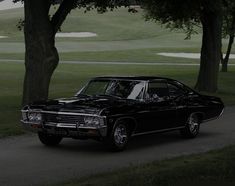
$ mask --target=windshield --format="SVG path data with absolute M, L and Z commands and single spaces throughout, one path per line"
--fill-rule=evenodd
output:
M 125 99 L 142 99 L 144 91 L 144 82 L 140 81 L 136 81 L 118 80 L 93 80 L 89 82 L 88 85 L 83 88 L 82 91 L 77 94 L 78 95 L 98 96 L 99 95 L 106 96 L 110 96 L 117 97 Z

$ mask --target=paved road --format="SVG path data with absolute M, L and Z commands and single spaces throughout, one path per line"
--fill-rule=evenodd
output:
M 35 135 L 30 135 L 8 138 L 0 140 L 0 186 L 20 186 L 37 185 L 58 182 L 71 178 L 78 178 L 82 176 L 115 169 L 127 166 L 132 164 L 136 164 L 173 157 L 181 155 L 203 152 L 213 149 L 217 149 L 231 144 L 235 144 L 235 107 L 227 107 L 223 116 L 219 119 L 202 125 L 200 134 L 198 138 L 189 140 L 183 139 L 179 136 L 178 132 L 174 132 L 162 134 L 157 134 L 146 136 L 141 136 L 133 138 L 129 145 L 129 147 L 126 151 L 119 153 L 108 152 L 104 146 L 100 143 L 92 140 L 84 141 L 80 141 L 69 139 L 64 140 L 61 145 L 55 148 L 50 148 L 42 146 Z

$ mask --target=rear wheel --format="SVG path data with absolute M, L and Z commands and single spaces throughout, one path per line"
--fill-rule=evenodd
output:
M 200 126 L 200 122 L 199 117 L 195 114 L 191 114 L 188 119 L 186 125 L 184 129 L 180 129 L 182 130 L 180 131 L 182 136 L 188 138 L 194 138 L 199 134 Z
M 107 141 L 108 144 L 111 149 L 117 151 L 121 151 L 125 149 L 127 145 L 129 140 L 130 134 L 129 130 L 127 126 L 124 122 L 118 122 L 115 126 L 112 132 L 112 133 Z
M 62 138 L 62 137 L 51 135 L 45 134 L 47 133 L 39 132 L 38 135 L 39 139 L 41 142 L 42 143 L 47 146 L 55 146 L 57 145 L 61 142 Z

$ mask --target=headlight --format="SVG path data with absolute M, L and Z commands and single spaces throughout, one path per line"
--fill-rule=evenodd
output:
M 94 116 L 85 116 L 84 119 L 85 126 L 92 127 L 96 127 L 104 125 L 104 121 L 103 118 L 98 117 Z
M 42 121 L 42 117 L 41 113 L 35 112 L 29 112 L 28 115 L 28 120 L 32 122 L 41 122 Z
M 100 121 L 99 123 L 99 119 L 100 118 L 96 117 L 89 116 L 87 117 L 88 116 L 84 117 L 84 121 L 85 125 L 91 126 L 95 126 L 99 125 Z
M 27 117 L 27 113 L 26 112 L 22 112 L 22 118 L 23 120 L 27 120 L 28 118 Z

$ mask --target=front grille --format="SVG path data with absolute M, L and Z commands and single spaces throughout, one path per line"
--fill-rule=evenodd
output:
M 72 115 L 56 114 L 48 113 L 44 113 L 44 121 L 47 122 L 61 123 L 78 124 L 78 123 L 80 124 L 84 124 L 84 116 L 76 115 Z

